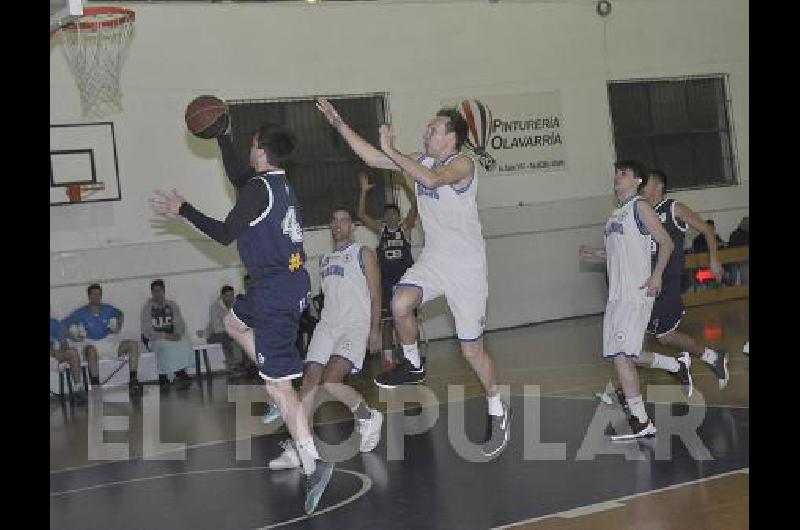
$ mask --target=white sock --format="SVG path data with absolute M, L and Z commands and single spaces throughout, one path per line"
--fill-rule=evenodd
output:
M 320 458 L 318 453 L 314 444 L 313 438 L 311 437 L 296 443 L 297 450 L 305 474 L 310 475 L 316 470 L 316 460 Z
M 390 349 L 385 349 L 384 351 L 383 349 L 383 354 L 384 358 L 388 358 L 387 359 L 392 357 L 393 351 Z
M 418 346 L 416 342 L 412 344 L 408 345 L 404 344 L 402 345 L 404 357 L 417 369 L 421 366 L 421 362 L 418 350 Z
M 714 364 L 717 359 L 717 353 L 713 350 L 706 347 L 704 352 L 701 356 L 702 360 L 708 364 Z
M 654 360 L 650 366 L 651 368 L 662 369 L 674 373 L 679 371 L 680 367 L 678 361 L 674 357 L 661 355 L 661 354 L 654 353 Z
M 641 395 L 633 397 L 628 397 L 627 402 L 630 408 L 632 414 L 642 423 L 647 423 L 649 418 L 645 409 L 643 400 Z
M 492 396 L 487 396 L 488 407 L 488 411 L 489 415 L 496 416 L 503 416 L 503 410 L 502 403 L 499 391 L 496 395 Z

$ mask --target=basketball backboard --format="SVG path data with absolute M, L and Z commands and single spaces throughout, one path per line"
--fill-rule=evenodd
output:
M 53 124 L 50 127 L 50 206 L 80 203 L 121 200 L 114 129 L 112 122 L 93 122 L 88 123 Z
M 83 12 L 83 0 L 50 0 L 50 32 L 51 34 L 70 22 L 78 18 Z

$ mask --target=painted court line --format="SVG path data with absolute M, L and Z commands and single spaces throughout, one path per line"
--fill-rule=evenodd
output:
M 268 469 L 265 465 L 258 467 L 236 468 L 226 468 L 166 474 L 107 483 L 81 488 L 51 493 L 50 498 L 57 497 L 104 488 L 180 476 L 195 475 L 235 471 L 262 471 Z M 361 480 L 361 488 L 354 494 L 335 504 L 313 513 L 259 528 L 258 530 L 267 530 L 310 519 L 332 511 L 353 502 L 368 492 L 372 487 L 373 482 L 367 475 L 354 471 L 343 469 L 334 469 L 334 472 L 346 473 L 355 476 Z
M 491 530 L 498 530 L 515 528 L 520 525 L 528 524 L 544 520 L 558 518 L 570 519 L 589 514 L 596 513 L 624 506 L 623 502 L 636 498 L 666 491 L 717 479 L 727 476 L 737 474 L 749 474 L 749 467 L 739 469 L 715 475 L 681 483 L 675 484 L 662 488 L 647 491 L 589 505 L 579 507 L 564 511 L 528 519 L 492 528 Z

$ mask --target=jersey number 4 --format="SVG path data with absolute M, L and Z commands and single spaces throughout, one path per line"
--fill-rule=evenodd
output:
M 303 233 L 302 228 L 297 221 L 295 207 L 289 206 L 287 210 L 286 214 L 281 224 L 282 230 L 283 233 L 289 236 L 293 243 L 303 243 Z

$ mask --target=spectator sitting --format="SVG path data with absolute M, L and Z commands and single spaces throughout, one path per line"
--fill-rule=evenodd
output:
M 749 246 L 749 216 L 744 216 L 739 225 L 731 234 L 729 238 L 729 247 L 740 246 Z
M 701 233 L 696 236 L 693 240 L 692 245 L 692 253 L 701 253 L 708 252 L 708 245 L 705 239 L 705 235 Z M 725 247 L 725 243 L 716 232 L 714 220 L 709 219 L 705 221 L 709 225 L 715 230 L 715 236 L 717 244 L 720 249 Z
M 122 340 L 120 334 L 124 320 L 124 312 L 109 304 L 102 303 L 102 287 L 98 284 L 92 284 L 87 289 L 89 303 L 73 311 L 62 323 L 63 328 L 67 330 L 70 339 L 74 342 L 86 342 L 83 346 L 83 354 L 89 365 L 90 380 L 93 385 L 100 385 L 98 358 L 114 360 L 121 357 L 128 356 L 130 375 L 129 388 L 131 395 L 138 396 L 142 394 L 142 386 L 137 377 L 137 373 L 139 353 L 138 342 L 133 340 Z
M 178 390 L 188 389 L 191 385 L 191 380 L 186 371 L 193 361 L 193 346 L 186 333 L 186 326 L 178 306 L 174 301 L 165 298 L 165 288 L 163 280 L 157 279 L 150 284 L 152 297 L 144 304 L 141 314 L 141 321 L 142 339 L 148 346 L 150 350 L 156 353 L 159 373 L 159 384 L 165 389 L 170 383 L 169 374 L 174 372 Z
M 206 330 L 207 336 L 207 342 L 213 344 L 221 344 L 224 354 L 226 367 L 232 375 L 243 375 L 247 370 L 243 360 L 244 356 L 242 351 L 238 344 L 226 333 L 223 321 L 224 316 L 228 313 L 233 304 L 235 298 L 233 286 L 226 285 L 221 288 L 220 295 L 216 301 L 210 306 L 209 313 L 209 323 Z
M 85 382 L 82 379 L 80 364 L 80 357 L 77 350 L 68 346 L 63 333 L 63 328 L 57 320 L 51 317 L 50 320 L 50 356 L 60 363 L 65 362 L 69 362 L 73 384 L 73 395 L 77 400 L 82 402 L 86 400 Z

